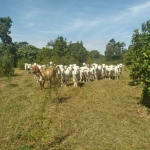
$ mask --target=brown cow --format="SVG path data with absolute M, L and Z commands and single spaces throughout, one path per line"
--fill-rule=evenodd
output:
M 32 71 L 34 74 L 35 76 L 36 74 L 37 79 L 40 84 L 41 90 L 44 89 L 45 80 L 46 81 L 50 82 L 49 83 L 49 87 L 51 88 L 53 79 L 56 77 L 56 69 L 53 67 L 52 67 L 45 69 L 41 68 L 43 67 L 39 68 L 37 65 L 33 65 L 32 67 Z

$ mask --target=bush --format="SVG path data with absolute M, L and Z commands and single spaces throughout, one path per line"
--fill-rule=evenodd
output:
M 11 55 L 7 54 L 4 54 L 4 56 L 0 56 L 0 77 L 5 76 L 9 77 L 13 75 L 14 71 L 13 66 L 13 57 L 12 59 Z
M 140 33 L 139 30 L 139 29 L 134 30 L 134 33 L 132 37 L 132 44 L 129 50 L 129 52 L 128 54 L 132 57 L 128 57 L 132 60 L 130 60 L 131 64 L 131 69 L 130 76 L 134 81 L 139 82 L 143 82 L 144 84 L 143 95 L 143 99 L 147 99 L 150 101 L 150 99 L 148 99 L 150 97 L 150 20 L 146 21 L 148 22 L 142 24 L 142 29 Z
M 150 108 L 150 97 L 148 88 L 150 87 L 144 86 L 142 96 L 142 105 L 143 103 L 146 107 Z
M 17 65 L 17 66 L 20 70 L 24 70 L 24 64 L 26 63 L 30 63 L 30 61 L 28 59 L 24 58 L 20 59 L 19 58 Z

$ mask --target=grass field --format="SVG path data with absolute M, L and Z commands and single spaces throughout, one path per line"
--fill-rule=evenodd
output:
M 32 74 L 27 74 L 22 70 L 15 69 L 15 75 L 10 79 L 4 78 L 0 78 L 0 150 L 50 150 L 48 149 L 57 150 L 124 150 L 150 150 L 150 112 L 148 108 L 140 104 L 141 99 L 142 87 L 140 86 L 133 86 L 129 85 L 130 80 L 129 77 L 129 71 L 123 71 L 122 76 L 119 80 L 101 80 L 82 84 L 81 82 L 79 87 L 74 87 L 70 85 L 66 87 L 48 89 L 46 85 L 44 90 L 40 90 L 40 87 L 34 78 Z

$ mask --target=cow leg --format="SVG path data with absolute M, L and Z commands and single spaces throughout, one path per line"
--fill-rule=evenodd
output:
M 45 81 L 42 81 L 42 89 L 44 89 L 44 87 Z
M 52 80 L 50 80 L 49 83 L 49 88 L 53 87 L 52 86 Z
M 42 81 L 39 81 L 41 89 L 42 91 Z

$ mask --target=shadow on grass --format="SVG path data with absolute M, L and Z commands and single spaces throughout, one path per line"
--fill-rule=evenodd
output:
M 13 74 L 12 77 L 16 77 L 21 76 L 21 74 Z
M 140 102 L 138 103 L 148 108 L 149 110 L 150 108 L 150 96 L 143 96 Z
M 73 86 L 73 83 L 68 83 L 67 86 Z
M 80 87 L 84 87 L 84 83 L 83 82 L 79 82 L 78 85 Z
M 60 144 L 70 136 L 70 134 L 66 134 L 64 135 L 59 136 L 55 137 L 54 136 L 54 140 L 48 144 L 49 148 L 54 148 L 55 146 Z
M 18 87 L 20 85 L 11 83 L 9 85 L 12 87 Z
M 81 87 L 85 86 L 84 85 L 84 83 L 82 82 L 78 82 L 78 86 Z M 72 83 L 68 83 L 67 86 L 73 86 L 74 85 L 73 81 Z
M 69 97 L 63 96 L 65 97 L 61 96 L 59 96 L 53 99 L 54 104 L 55 103 L 63 103 L 69 99 Z
M 138 81 L 132 81 L 127 84 L 131 86 L 136 86 L 142 84 Z
M 32 83 L 28 83 L 27 85 L 26 83 L 26 87 L 33 87 L 33 84 Z
M 140 102 L 139 103 L 144 106 L 148 108 L 149 110 L 150 108 L 150 97 L 149 92 L 147 87 L 144 87 L 142 93 L 142 97 Z

